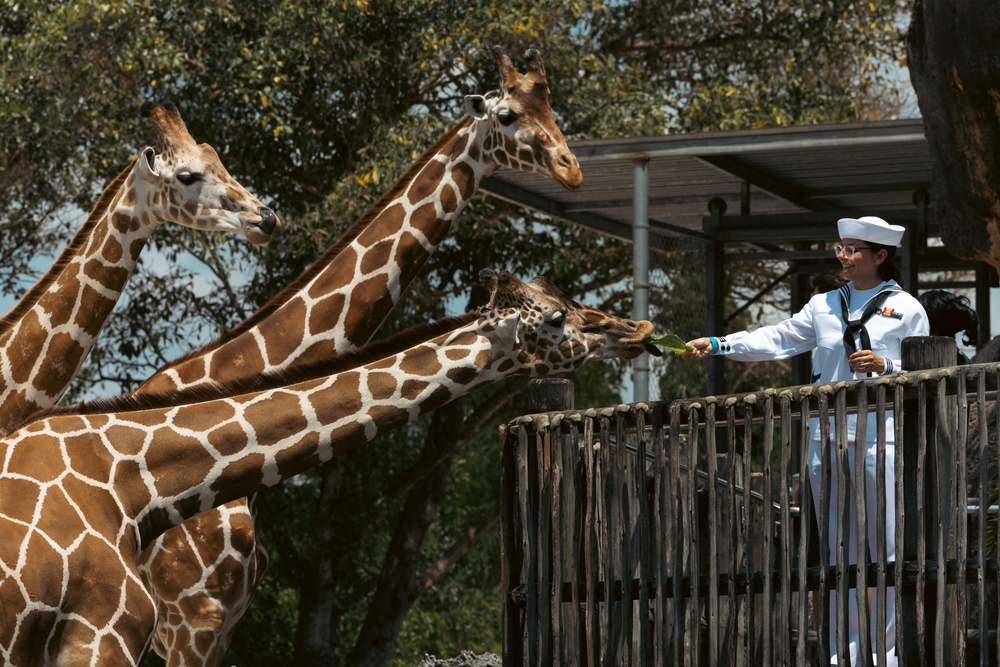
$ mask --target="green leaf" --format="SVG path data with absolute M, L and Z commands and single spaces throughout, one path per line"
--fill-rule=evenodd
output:
M 686 344 L 685 341 L 675 334 L 669 334 L 662 336 L 655 334 L 651 334 L 645 341 L 659 346 L 669 350 L 677 354 L 681 354 L 693 350 L 694 348 Z

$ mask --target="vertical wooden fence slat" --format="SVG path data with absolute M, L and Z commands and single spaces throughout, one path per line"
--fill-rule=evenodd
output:
M 742 403 L 743 424 L 742 471 L 742 511 L 740 515 L 740 547 L 744 555 L 744 565 L 743 570 L 746 574 L 747 586 L 745 593 L 741 596 L 744 618 L 742 643 L 744 664 L 749 667 L 755 655 L 755 628 L 756 624 L 755 599 L 752 583 L 752 577 L 755 570 L 754 514 L 755 504 L 752 497 L 753 485 L 752 453 L 753 433 L 753 403 L 749 400 L 753 397 L 748 395 Z
M 596 525 L 595 508 L 601 497 L 601 490 L 596 480 L 593 419 L 587 418 L 584 423 L 584 440 L 583 445 L 584 471 L 587 494 L 585 507 L 584 528 L 585 561 L 584 566 L 586 579 L 584 611 L 585 626 L 582 633 L 585 641 L 585 667 L 597 667 L 599 651 L 599 616 L 596 604 L 596 590 L 598 583 L 597 552 L 600 542 Z
M 685 477 L 685 502 L 687 506 L 688 550 L 688 572 L 691 583 L 691 597 L 687 599 L 688 618 L 687 629 L 691 651 L 691 665 L 701 665 L 701 599 L 699 589 L 701 578 L 701 531 L 703 527 L 700 512 L 701 503 L 698 491 L 698 481 L 696 473 L 698 469 L 698 420 L 691 420 L 688 427 L 687 456 L 687 469 Z
M 774 628 L 772 615 L 774 598 L 773 585 L 773 572 L 774 568 L 773 543 L 775 513 L 773 509 L 774 504 L 771 461 L 773 453 L 773 404 L 771 396 L 765 396 L 763 408 L 763 430 L 764 446 L 763 465 L 764 499 L 762 510 L 763 519 L 761 523 L 765 530 L 763 552 L 760 566 L 763 570 L 763 591 L 760 597 L 762 604 L 761 641 L 759 664 L 774 665 L 775 661 L 772 651 L 772 639 Z M 783 488 L 788 488 L 782 476 L 781 483 Z
M 521 639 L 522 646 L 521 653 L 524 664 L 533 667 L 537 665 L 536 639 L 538 630 L 535 603 L 537 596 L 537 577 L 534 569 L 533 552 L 531 540 L 534 530 L 533 514 L 529 509 L 529 469 L 530 464 L 527 428 L 523 427 L 518 430 L 517 461 L 518 512 L 519 516 L 518 537 L 522 559 L 522 584 L 524 588 L 524 626 Z
M 529 511 L 533 511 L 535 518 L 534 543 L 535 547 L 534 560 L 537 582 L 535 592 L 533 609 L 537 618 L 536 625 L 537 662 L 532 663 L 540 667 L 551 664 L 552 656 L 552 625 L 554 609 L 551 605 L 551 595 L 553 584 L 551 577 L 552 520 L 552 490 L 550 452 L 551 438 L 549 429 L 543 428 L 535 431 L 534 446 L 534 470 L 530 481 L 534 503 L 529 503 Z
M 725 407 L 727 423 L 726 456 L 727 475 L 726 498 L 725 506 L 728 512 L 728 550 L 728 597 L 728 624 L 729 630 L 726 640 L 728 647 L 728 664 L 737 665 L 742 627 L 739 614 L 738 599 L 735 589 L 735 583 L 740 555 L 736 527 L 738 523 L 739 511 L 736 490 L 739 485 L 738 475 L 740 468 L 736 450 L 736 430 L 735 409 L 731 400 L 727 400 Z
M 946 571 L 946 542 L 950 531 L 949 504 L 953 507 L 951 492 L 952 488 L 950 470 L 944 463 L 949 454 L 951 433 L 947 432 L 950 422 L 945 414 L 948 410 L 946 391 L 946 381 L 943 377 L 937 380 L 936 411 L 936 430 L 934 439 L 935 451 L 932 456 L 935 475 L 931 478 L 935 488 L 933 498 L 936 502 L 932 508 L 937 519 L 933 547 L 937 576 L 934 598 L 935 602 L 934 645 L 934 665 L 955 664 L 952 660 L 945 661 L 946 650 L 955 646 L 951 636 L 945 638 Z
M 979 423 L 978 455 L 979 459 L 979 483 L 977 522 L 978 533 L 977 538 L 977 589 L 980 613 L 978 628 L 980 634 L 979 641 L 979 654 L 981 662 L 985 662 L 990 650 L 988 638 L 989 634 L 988 609 L 986 589 L 986 580 L 987 524 L 989 500 L 988 486 L 989 482 L 988 437 L 988 410 L 984 399 L 986 388 L 986 372 L 980 372 L 977 378 L 977 387 L 979 399 L 976 406 Z
M 619 541 L 619 564 L 618 577 L 620 581 L 620 600 L 617 611 L 620 626 L 619 647 L 619 664 L 624 666 L 632 664 L 632 569 L 633 562 L 631 544 L 632 523 L 631 498 L 634 490 L 629 482 L 628 465 L 630 456 L 627 449 L 624 413 L 617 412 L 614 420 L 616 445 L 612 452 L 615 458 L 614 477 L 618 500 L 616 504 L 618 515 L 618 529 L 615 535 Z
M 887 514 L 887 493 L 894 493 L 894 489 L 887 489 L 884 483 L 887 470 L 886 422 L 887 418 L 886 383 L 880 379 L 876 388 L 876 422 L 877 428 L 876 479 L 881 481 L 876 486 L 876 517 L 877 536 L 875 548 L 876 578 L 876 609 L 875 614 L 876 642 L 875 653 L 878 664 L 886 664 L 886 626 L 888 610 L 887 605 Z
M 915 544 L 911 545 L 907 539 L 907 534 L 914 532 L 908 527 L 915 515 L 915 502 L 906 491 L 907 485 L 915 480 L 910 454 L 915 450 L 906 439 L 905 423 L 910 419 L 909 414 L 912 410 L 912 406 L 908 407 L 904 401 L 906 383 L 898 380 L 894 387 L 893 410 L 894 410 L 895 478 L 894 488 L 896 513 L 895 540 L 895 556 L 893 567 L 895 595 L 897 655 L 900 664 L 906 665 L 910 655 L 914 653 L 902 639 L 906 636 L 912 607 L 906 603 L 909 597 L 903 586 L 904 562 L 915 555 Z
M 997 610 L 994 628 L 995 632 L 994 647 L 998 660 L 1000 660 L 1000 610 Z M 998 370 L 1000 366 L 996 366 L 990 370 L 988 375 L 990 387 L 1000 387 L 1000 374 Z M 1000 435 L 1000 409 L 995 404 L 993 413 L 994 419 L 993 432 Z M 993 460 L 996 466 L 1000 466 L 1000 437 L 997 437 Z M 1000 526 L 996 532 L 996 540 L 994 554 L 1000 554 Z M 1000 598 L 1000 592 L 998 582 L 991 582 L 991 588 L 995 597 Z M 1000 479 L 1000 470 L 995 470 L 996 479 Z M 991 457 L 987 455 L 985 460 L 989 461 Z M 983 485 L 984 494 L 987 486 Z M 1000 522 L 1000 517 L 994 520 Z M 984 652 L 984 656 L 989 655 Z M 988 464 L 984 463 L 984 467 Z
M 604 522 L 603 539 L 603 553 L 605 557 L 602 575 L 604 594 L 604 619 L 603 628 L 607 633 L 602 638 L 602 653 L 605 665 L 620 664 L 619 639 L 621 631 L 620 616 L 616 612 L 616 601 L 615 590 L 620 565 L 619 522 L 619 511 L 618 492 L 614 470 L 614 458 L 610 441 L 610 423 L 606 414 L 601 414 L 597 420 L 600 428 L 602 497 L 604 502 L 602 508 Z
M 716 405 L 710 402 L 705 408 L 705 424 L 707 487 L 708 554 L 710 559 L 708 565 L 709 593 L 706 605 L 708 612 L 708 645 L 706 658 L 709 665 L 720 665 L 722 647 L 720 633 L 721 614 L 720 605 L 720 568 L 716 555 L 719 551 L 719 507 L 718 488 L 719 470 L 718 465 L 719 459 L 717 438 Z M 696 559 L 692 566 L 692 577 L 694 586 L 698 583 L 696 578 L 699 573 Z M 697 416 L 692 410 L 691 419 L 693 432 L 697 425 Z M 695 490 L 691 489 L 691 501 L 696 504 Z
M 808 548 L 812 523 L 811 519 L 816 511 L 813 506 L 819 507 L 819 499 L 813 498 L 808 452 L 810 440 L 810 394 L 804 392 L 799 399 L 799 422 L 801 433 L 801 441 L 805 448 L 799 458 L 800 492 L 800 527 L 797 564 L 800 599 L 796 619 L 798 634 L 796 646 L 797 666 L 802 667 L 806 664 L 806 647 L 810 625 L 808 612 L 811 606 L 819 606 L 819 593 L 810 593 L 808 586 Z M 821 626 L 817 626 L 818 637 L 822 639 Z M 818 541 L 821 537 L 817 535 L 811 538 Z M 822 621 L 820 616 L 816 621 Z
M 819 626 L 817 630 L 821 639 L 821 659 L 825 659 L 833 654 L 831 646 L 839 648 L 837 637 L 830 637 L 829 631 L 830 623 L 829 570 L 831 559 L 829 537 L 832 466 L 833 462 L 831 458 L 828 394 L 821 385 L 817 394 L 817 408 L 819 421 L 821 476 L 818 522 L 820 569 L 819 573 L 818 608 Z M 838 623 L 838 627 L 843 627 L 843 623 Z
M 515 439 L 505 425 L 501 430 L 501 523 L 500 527 L 501 545 L 502 637 L 502 660 L 504 667 L 523 667 L 523 656 L 520 651 L 523 613 L 512 599 L 513 589 L 524 582 L 516 525 L 519 520 L 516 507 L 518 493 L 516 484 L 518 459 L 516 455 Z
M 552 667 L 561 667 L 563 646 L 562 617 L 563 550 L 569 545 L 563 526 L 563 516 L 561 504 L 562 468 L 562 437 L 559 426 L 550 423 L 546 436 L 547 455 L 550 467 L 547 499 L 550 505 L 548 512 L 550 525 L 547 538 L 551 549 L 548 587 L 542 589 L 547 597 L 551 625 L 549 633 L 550 641 L 548 652 Z
M 781 429 L 779 447 L 780 455 L 779 492 L 781 529 L 780 562 L 780 613 L 777 620 L 779 626 L 783 625 L 791 630 L 794 626 L 792 608 L 792 557 L 791 500 L 789 492 L 789 483 L 791 479 L 791 396 L 786 390 L 779 395 L 779 424 Z M 792 650 L 789 632 L 776 632 L 776 638 L 780 660 L 774 662 L 784 667 L 789 667 Z M 798 596 L 804 600 L 804 587 L 800 586 Z M 800 481 L 799 491 L 801 496 L 805 493 Z M 804 628 L 800 625 L 797 629 L 800 634 L 804 633 Z M 799 522 L 803 520 L 800 506 Z
M 839 409 L 845 389 L 841 388 L 835 391 L 834 398 L 835 442 L 836 490 L 836 537 L 832 561 L 836 566 L 834 571 L 836 616 L 836 640 L 837 652 L 842 662 L 849 660 L 848 645 L 849 610 L 848 585 L 846 574 L 849 566 L 849 548 L 851 520 L 847 500 L 852 484 L 848 453 L 847 422 L 845 410 Z M 830 502 L 834 500 L 832 487 Z
M 684 447 L 671 447 L 668 462 L 670 466 L 670 499 L 670 517 L 668 523 L 673 544 L 670 566 L 668 574 L 673 582 L 670 591 L 672 603 L 671 632 L 671 665 L 683 665 L 685 660 L 684 641 L 687 636 L 685 632 L 683 606 L 684 597 L 681 593 L 681 583 L 684 577 L 684 555 L 687 551 L 687 546 L 684 542 L 684 523 L 681 496 L 681 459 Z M 680 420 L 676 413 L 672 413 L 670 421 L 670 443 L 679 443 Z
M 853 478 L 853 495 L 855 499 L 855 518 L 854 553 L 849 555 L 856 565 L 855 603 L 857 607 L 858 619 L 858 657 L 866 665 L 871 665 L 870 631 L 867 583 L 865 579 L 868 559 L 867 538 L 867 450 L 868 424 L 867 391 L 865 385 L 858 385 L 856 392 L 857 411 L 854 443 L 855 459 Z M 846 416 L 846 390 L 838 392 L 836 408 L 838 413 Z M 850 489 L 851 480 L 846 479 L 841 482 Z M 845 559 L 843 572 L 848 572 L 847 564 L 851 561 Z M 845 604 L 850 606 L 851 600 L 845 598 Z
M 634 459 L 634 473 L 633 477 L 636 481 L 638 546 L 638 597 L 637 616 L 639 643 L 639 651 L 636 663 L 641 667 L 649 664 L 652 653 L 651 640 L 651 623 L 648 617 L 650 609 L 648 590 L 648 584 L 651 577 L 650 544 L 651 521 L 656 518 L 650 502 L 646 471 L 648 447 L 648 437 L 646 432 L 645 411 L 638 408 L 635 412 L 635 428 L 637 436 L 638 451 Z
M 926 383 L 917 381 L 917 449 L 916 486 L 917 514 L 916 518 L 917 538 L 917 551 L 916 608 L 915 617 L 918 637 L 926 638 L 927 634 L 926 613 L 926 594 L 927 518 L 925 494 L 925 480 L 927 472 L 927 401 Z M 927 662 L 929 655 L 927 643 L 923 642 L 918 648 L 919 658 L 917 664 L 923 667 Z
M 957 403 L 957 440 L 952 475 L 955 482 L 955 491 L 952 498 L 954 506 L 958 508 L 955 526 L 956 530 L 957 562 L 958 566 L 955 590 L 956 594 L 958 641 L 958 660 L 957 667 L 965 667 L 967 658 L 967 630 L 968 626 L 967 609 L 967 573 L 968 519 L 966 510 L 967 504 L 967 461 L 968 421 L 969 405 L 967 391 L 968 374 L 963 370 L 959 372 L 956 389 Z
M 561 582 L 568 584 L 570 598 L 561 604 L 562 631 L 563 641 L 562 658 L 565 665 L 581 665 L 582 640 L 581 629 L 585 626 L 580 616 L 581 600 L 579 591 L 580 585 L 585 579 L 582 573 L 584 508 L 582 503 L 586 501 L 586 495 L 577 492 L 586 487 L 581 482 L 582 461 L 578 421 L 570 418 L 563 421 L 562 452 L 562 470 L 561 505 L 565 514 L 564 525 L 567 534 Z
M 654 430 L 657 434 L 655 444 L 654 486 L 656 515 L 654 541 L 656 583 L 655 616 L 655 643 L 654 664 L 679 664 L 676 653 L 670 650 L 669 636 L 670 628 L 667 580 L 674 557 L 674 545 L 673 532 L 670 528 L 669 519 L 673 515 L 671 501 L 674 478 L 668 469 L 668 450 L 670 460 L 675 460 L 680 454 L 679 420 L 680 406 L 675 403 L 670 405 L 666 427 L 661 426 L 658 431 L 654 420 Z M 658 410 L 656 414 L 662 414 L 662 410 Z

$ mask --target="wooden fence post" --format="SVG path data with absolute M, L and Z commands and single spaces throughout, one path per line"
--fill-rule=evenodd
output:
M 574 386 L 572 381 L 564 378 L 541 378 L 530 380 L 529 385 L 529 402 L 528 406 L 529 412 L 533 413 L 574 410 Z
M 946 537 L 950 529 L 950 513 L 938 517 L 938 507 L 948 507 L 948 500 L 952 498 L 953 481 L 950 474 L 953 469 L 954 445 L 946 427 L 949 421 L 944 415 L 940 420 L 936 408 L 937 396 L 928 396 L 924 407 L 926 421 L 920 424 L 920 407 L 916 399 L 904 400 L 903 443 L 896 443 L 896 456 L 903 456 L 903 480 L 897 479 L 897 514 L 904 518 L 903 543 L 896 546 L 895 585 L 901 604 L 902 616 L 896 619 L 896 647 L 899 664 L 934 664 L 935 638 L 940 628 L 937 615 L 937 586 L 930 587 L 920 592 L 917 586 L 902 586 L 904 563 L 916 563 L 922 555 L 929 562 L 937 561 L 939 537 L 943 531 Z M 953 337 L 928 336 L 904 338 L 901 345 L 902 367 L 906 372 L 953 366 L 957 364 L 957 346 Z M 923 617 L 924 632 L 923 643 L 907 643 L 908 639 L 918 637 L 918 617 Z M 918 485 L 918 469 L 922 444 L 925 464 L 922 483 Z M 921 505 L 924 512 L 923 533 L 924 541 L 921 545 L 918 535 Z M 922 486 L 926 493 L 922 503 L 915 491 Z M 920 432 L 926 433 L 926 442 L 920 443 Z M 936 576 L 945 577 L 943 567 Z

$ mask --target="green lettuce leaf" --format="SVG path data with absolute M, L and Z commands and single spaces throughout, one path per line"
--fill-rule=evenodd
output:
M 669 334 L 662 336 L 655 334 L 651 334 L 646 341 L 667 349 L 677 354 L 682 354 L 695 348 L 687 345 L 685 341 L 675 334 Z

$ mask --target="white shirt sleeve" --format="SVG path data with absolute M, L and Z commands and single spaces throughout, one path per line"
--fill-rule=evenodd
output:
M 816 347 L 816 333 L 812 299 L 800 311 L 791 317 L 775 325 L 761 327 L 751 332 L 743 331 L 718 338 L 718 353 L 739 361 L 760 361 L 785 359 L 811 350 Z

